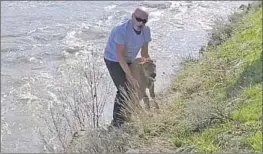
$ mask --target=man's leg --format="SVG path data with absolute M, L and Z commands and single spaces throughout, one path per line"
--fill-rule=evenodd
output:
M 108 69 L 111 77 L 117 89 L 117 91 L 114 103 L 113 116 L 113 123 L 111 123 L 115 126 L 119 126 L 124 123 L 125 118 L 124 117 L 121 110 L 122 110 L 125 104 L 125 101 L 123 97 L 122 96 L 122 87 L 126 92 L 127 88 L 127 85 L 126 87 L 127 80 L 125 74 L 125 73 L 118 62 L 115 62 L 109 61 L 105 59 L 105 62 Z

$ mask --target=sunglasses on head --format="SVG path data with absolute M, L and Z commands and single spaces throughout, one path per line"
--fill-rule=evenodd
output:
M 148 22 L 147 21 L 146 19 L 142 19 L 138 17 L 134 16 L 137 21 L 139 22 L 143 22 L 144 24 Z

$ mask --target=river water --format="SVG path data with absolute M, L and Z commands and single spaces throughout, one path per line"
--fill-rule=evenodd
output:
M 100 2 L 92 1 L 58 1 L 54 2 L 50 1 L 17 1 L 11 2 L 5 1 L 1 1 L 1 152 L 43 152 L 43 146 L 36 130 L 41 124 L 37 116 L 47 112 L 47 101 L 50 97 L 54 98 L 56 94 L 54 90 L 58 85 L 62 87 L 67 84 L 67 81 L 59 76 L 60 69 L 67 60 L 71 66 L 79 65 L 80 58 L 85 60 L 92 50 L 102 61 L 103 49 L 106 43 L 109 32 L 114 25 L 122 20 L 129 18 L 134 9 L 138 6 L 146 6 L 150 11 L 150 18 L 148 24 L 152 30 L 152 42 L 150 43 L 149 50 L 151 57 L 157 60 L 157 75 L 156 88 L 157 92 L 164 90 L 178 71 L 183 58 L 190 55 L 194 56 L 198 56 L 199 48 L 207 43 L 211 27 L 218 18 L 224 19 L 242 4 L 246 4 L 249 2 L 241 1 L 225 1 L 221 2 L 213 1 L 168 1 L 162 2 L 154 1 L 150 2 L 128 1 L 117 2 L 115 1 Z M 108 101 L 105 107 L 104 114 L 104 120 L 108 122 L 111 118 L 113 105 L 112 101 L 115 90 L 107 72 L 104 80 L 108 80 L 112 88 L 112 93 L 109 93 Z M 105 70 L 105 66 L 98 63 L 98 69 Z

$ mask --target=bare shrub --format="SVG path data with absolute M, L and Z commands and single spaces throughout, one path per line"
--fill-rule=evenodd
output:
M 78 62 L 72 61 L 65 61 L 65 65 L 62 66 L 59 71 L 61 72 L 61 80 L 62 81 L 58 80 L 57 86 L 54 92 L 48 91 L 50 97 L 48 110 L 50 114 L 46 117 L 41 117 L 45 122 L 47 127 L 40 130 L 40 135 L 41 135 L 46 148 L 48 152 L 66 152 L 66 150 L 72 140 L 73 137 L 76 132 L 88 130 L 92 128 L 98 128 L 101 124 L 101 120 L 105 104 L 107 100 L 109 93 L 109 83 L 105 82 L 105 74 L 104 69 L 99 67 L 104 65 L 102 63 L 96 55 L 96 51 L 92 51 L 88 57 L 84 56 L 84 58 L 77 58 Z

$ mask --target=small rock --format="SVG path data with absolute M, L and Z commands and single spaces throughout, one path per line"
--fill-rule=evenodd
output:
M 246 7 L 243 3 L 242 5 L 240 5 L 239 9 L 240 9 L 244 10 Z
M 186 149 L 182 147 L 179 148 L 175 150 L 176 153 L 180 153 L 184 151 Z
M 75 54 L 81 50 L 77 47 L 73 47 L 75 48 L 68 48 L 65 50 L 66 52 L 71 54 Z
M 189 153 L 194 151 L 195 146 L 190 146 L 188 147 L 183 151 Z
M 199 54 L 204 54 L 202 53 L 206 51 L 206 46 L 203 45 L 203 47 L 202 45 L 199 51 Z

